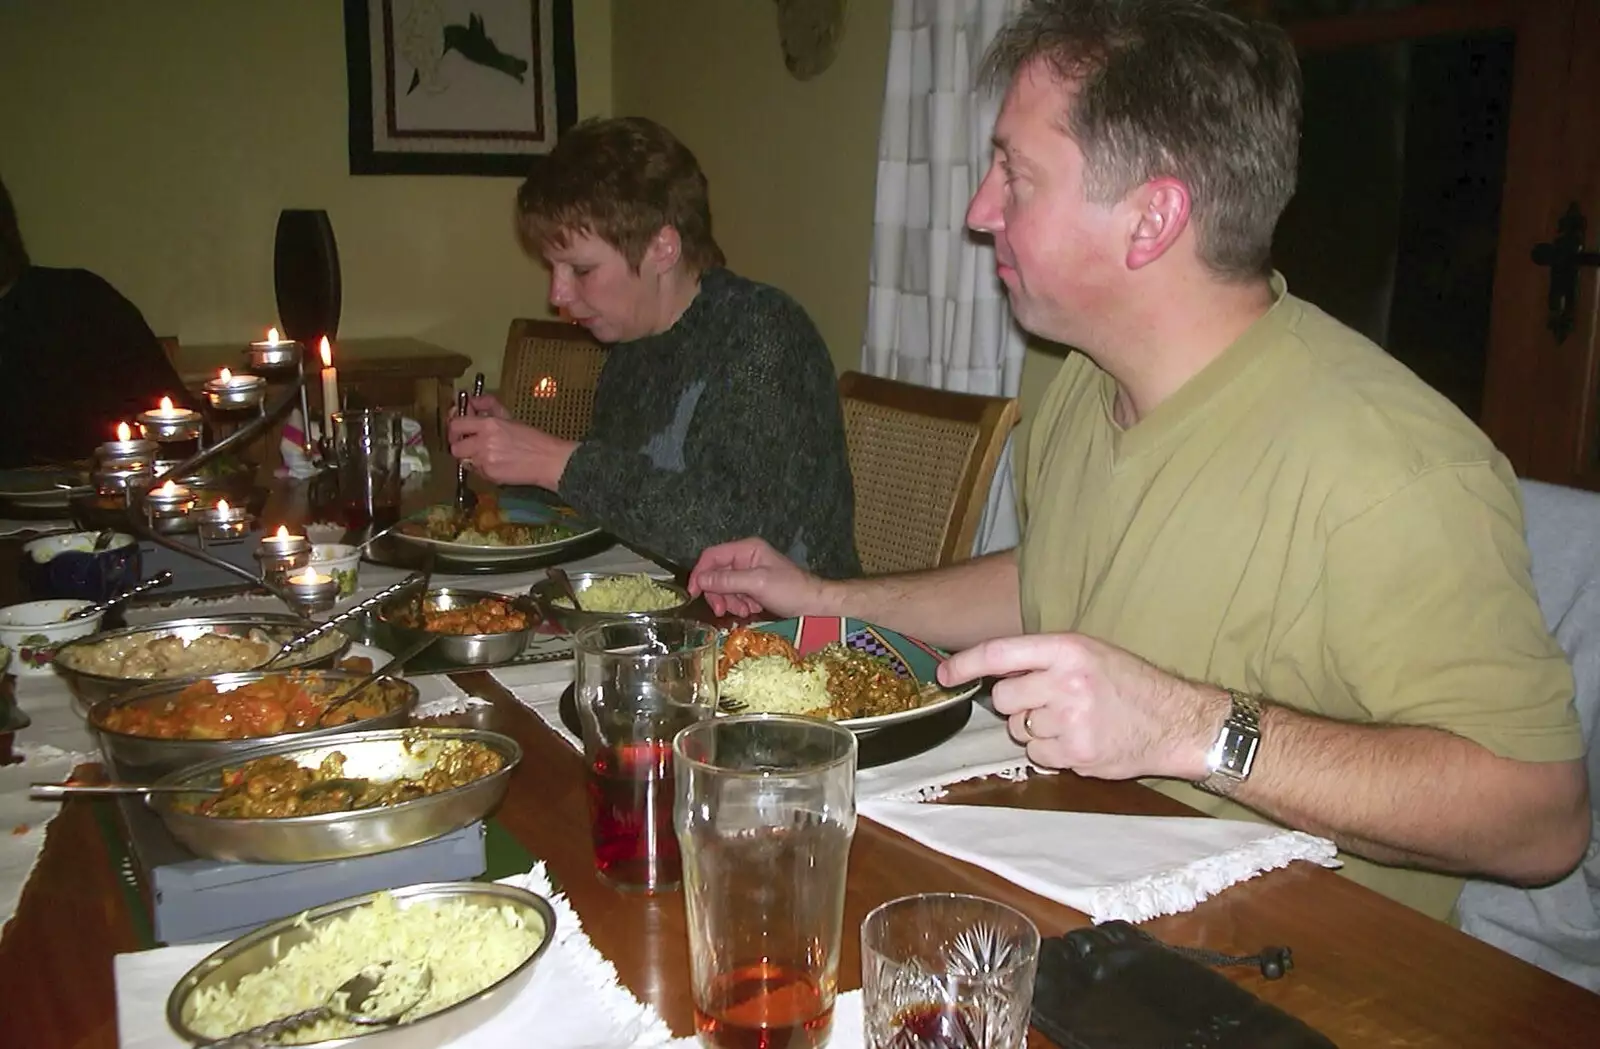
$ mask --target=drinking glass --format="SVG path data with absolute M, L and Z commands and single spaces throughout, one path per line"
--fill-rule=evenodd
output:
M 1034 923 L 1013 908 L 981 897 L 956 894 L 920 894 L 895 899 L 871 911 L 863 924 L 861 953 L 865 1039 L 867 1049 L 1022 1049 L 1027 1034 L 1040 938 Z
M 404 444 L 400 412 L 378 408 L 333 412 L 333 450 L 337 466 L 340 513 L 347 528 L 360 529 L 370 525 L 375 531 L 393 525 L 399 518 L 402 491 L 401 454 Z
M 685 728 L 675 739 L 677 793 L 676 828 L 682 852 L 696 1030 L 703 1045 L 717 1049 L 815 1049 L 826 1044 L 830 1034 L 836 986 L 848 854 L 855 824 L 856 739 L 849 730 L 820 719 L 754 714 L 710 719 Z
M 597 870 L 604 881 L 621 890 L 653 893 L 677 888 L 681 880 L 681 861 L 673 828 L 672 741 L 678 730 L 712 715 L 716 702 L 717 631 L 693 620 L 641 616 L 606 621 L 581 629 L 574 638 L 576 702 L 589 769 L 588 787 Z

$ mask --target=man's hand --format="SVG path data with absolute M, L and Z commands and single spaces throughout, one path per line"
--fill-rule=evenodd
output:
M 555 491 L 577 443 L 556 438 L 533 427 L 511 421 L 497 401 L 485 396 L 477 401 L 491 411 L 498 409 L 500 415 L 454 417 L 449 422 L 450 451 L 453 457 L 468 464 L 474 471 L 499 484 L 531 484 Z
M 1178 679 L 1119 648 L 1079 634 L 1040 634 L 993 639 L 954 655 L 937 670 L 940 683 L 948 687 L 985 676 L 1001 677 L 992 690 L 995 710 L 1008 716 L 1011 735 L 1026 746 L 1029 759 L 1039 764 L 1108 780 L 1158 775 L 1193 781 L 1205 777 L 1207 753 L 1230 707 L 1225 692 Z
M 763 611 L 779 616 L 827 613 L 826 584 L 822 579 L 805 571 L 758 538 L 748 538 L 705 548 L 689 577 L 688 586 L 691 594 L 704 596 L 716 615 L 752 616 Z

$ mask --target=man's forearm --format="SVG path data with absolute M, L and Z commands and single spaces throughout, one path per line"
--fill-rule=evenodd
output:
M 852 616 L 891 628 L 934 645 L 954 649 L 964 648 L 990 638 L 1022 633 L 1017 564 L 1013 549 L 932 570 L 835 582 L 828 585 L 829 602 L 835 614 Z
M 1490 876 L 1534 885 L 1563 875 L 1581 853 L 1588 825 L 1587 794 L 1580 762 L 1532 763 L 1499 757 L 1478 744 L 1442 730 L 1415 726 L 1358 725 L 1311 716 L 1273 705 L 1263 716 L 1261 749 L 1253 773 L 1233 798 L 1283 824 L 1328 836 L 1348 850 L 1381 862 Z

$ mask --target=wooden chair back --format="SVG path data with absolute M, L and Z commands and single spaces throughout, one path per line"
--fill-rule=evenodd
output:
M 1006 438 L 1019 419 L 1017 398 L 976 395 L 936 389 L 851 371 L 840 376 L 839 386 L 855 494 L 855 539 L 864 570 L 872 574 L 933 568 L 970 558 L 979 523 Z
M 608 351 L 579 325 L 556 321 L 518 319 L 511 322 L 503 361 L 499 397 L 514 418 L 563 439 L 581 440 L 588 434 L 592 419 L 595 389 Z

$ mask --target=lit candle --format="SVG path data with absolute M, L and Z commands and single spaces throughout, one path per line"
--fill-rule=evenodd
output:
M 534 385 L 532 389 L 533 396 L 543 399 L 554 398 L 558 392 L 558 384 L 554 377 L 546 375 L 540 378 Z
M 148 508 L 158 516 L 179 516 L 188 512 L 193 507 L 194 497 L 192 492 L 188 487 L 169 480 L 162 485 L 151 490 L 146 497 Z
M 323 366 L 321 374 L 324 414 L 324 436 L 331 446 L 333 439 L 333 414 L 340 409 L 337 379 L 337 369 L 333 367 L 331 346 L 328 339 L 325 335 L 321 340 L 319 350 Z
M 225 499 L 219 499 L 214 508 L 198 511 L 196 515 L 201 533 L 204 538 L 216 540 L 236 539 L 242 537 L 249 527 L 250 516 L 245 508 L 231 507 Z
M 128 442 L 131 438 L 131 427 L 126 421 L 117 423 L 116 430 L 116 438 L 118 442 Z
M 234 375 L 229 368 L 224 367 L 217 378 L 207 381 L 204 388 L 211 406 L 220 409 L 232 409 L 253 407 L 260 403 L 265 391 L 265 378 L 249 374 Z
M 201 421 L 198 411 L 184 407 L 174 407 L 171 397 L 162 397 L 157 408 L 140 413 L 138 420 L 144 438 L 162 441 L 192 440 L 200 435 Z
M 264 341 L 255 341 L 250 344 L 248 358 L 252 368 L 259 370 L 274 370 L 293 366 L 300 360 L 300 347 L 297 342 L 281 340 L 277 328 L 270 328 Z
M 289 577 L 289 582 L 300 586 L 319 586 L 324 585 L 332 581 L 332 576 L 318 572 L 315 568 L 309 567 L 299 573 Z

